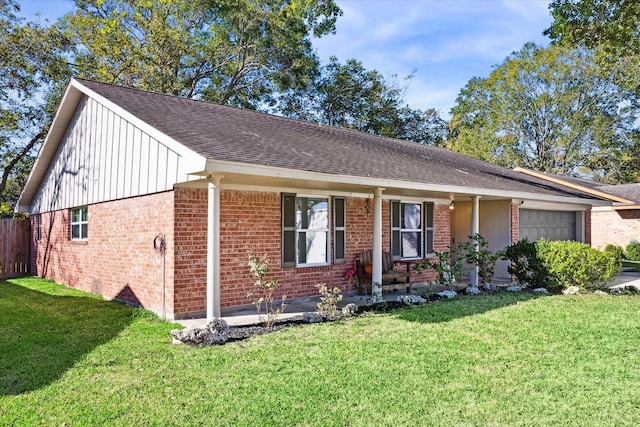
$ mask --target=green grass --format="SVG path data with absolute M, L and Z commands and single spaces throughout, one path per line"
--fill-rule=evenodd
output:
M 116 426 L 167 425 L 252 426 L 261 425 L 339 426 L 492 425 L 586 425 L 640 425 L 640 297 L 587 295 L 538 297 L 527 294 L 502 293 L 449 301 L 338 322 L 292 328 L 224 346 L 201 349 L 172 345 L 169 331 L 176 326 L 162 321 L 144 311 L 105 301 L 39 279 L 0 280 L 0 425 L 112 425 Z

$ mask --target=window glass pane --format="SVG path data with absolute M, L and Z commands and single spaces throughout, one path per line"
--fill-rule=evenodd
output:
M 298 263 L 301 264 L 306 264 L 307 262 L 307 249 L 306 244 L 307 246 L 306 232 L 300 232 L 298 235 Z
M 345 258 L 345 232 L 342 230 L 335 230 L 335 260 L 341 260 Z
M 71 233 L 72 239 L 79 239 L 80 237 L 80 228 L 79 224 L 73 224 L 71 227 Z
M 299 229 L 327 229 L 329 224 L 328 217 L 328 199 L 297 198 L 296 227 Z
M 409 258 L 417 258 L 422 256 L 421 251 L 421 232 L 402 232 L 402 257 Z
M 83 208 L 79 211 L 81 211 L 81 215 L 82 219 L 80 219 L 84 222 L 88 221 L 87 220 L 87 213 L 88 209 L 87 208 Z
M 421 229 L 421 204 L 402 204 L 402 228 L 407 229 Z
M 299 263 L 304 264 L 327 263 L 327 232 L 300 232 L 298 237 L 299 259 L 298 258 Z
M 88 234 L 87 236 L 88 230 L 88 225 L 86 224 L 82 224 L 81 226 L 82 234 L 82 238 L 84 239 L 88 238 Z
M 72 217 L 71 222 L 79 222 L 80 220 L 80 213 L 79 209 L 72 209 L 71 214 L 72 212 Z

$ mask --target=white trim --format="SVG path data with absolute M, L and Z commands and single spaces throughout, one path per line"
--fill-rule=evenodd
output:
M 511 199 L 518 199 L 522 198 L 552 202 L 558 202 L 595 205 L 605 205 L 609 203 L 605 201 L 589 200 L 584 198 L 548 195 L 532 193 L 525 193 L 518 191 L 508 191 L 469 187 L 464 187 L 447 185 L 394 180 L 371 177 L 366 177 L 305 171 L 278 167 L 259 165 L 253 165 L 235 162 L 207 159 L 205 172 L 192 171 L 194 175 L 204 175 L 214 171 L 222 173 L 234 173 L 253 176 L 331 183 L 348 184 L 371 189 L 378 188 L 386 188 L 387 194 L 392 193 L 394 188 L 405 190 L 446 193 L 454 193 L 460 195 L 492 197 L 497 197 Z

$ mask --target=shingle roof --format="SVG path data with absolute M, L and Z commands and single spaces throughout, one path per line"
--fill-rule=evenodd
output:
M 208 159 L 212 159 L 325 173 L 455 186 L 594 199 L 591 195 L 557 185 L 441 148 L 377 136 L 357 131 L 286 118 L 254 111 L 111 85 L 76 78 L 79 83 L 118 105 L 143 121 Z
M 635 183 L 633 184 L 605 185 L 600 185 L 597 187 L 600 191 L 628 199 L 637 203 L 640 203 L 640 183 Z
M 610 185 L 588 179 L 558 174 L 554 174 L 546 172 L 537 172 L 538 174 L 554 178 L 568 182 L 568 183 L 599 191 L 615 196 L 621 197 L 640 204 L 640 183 Z

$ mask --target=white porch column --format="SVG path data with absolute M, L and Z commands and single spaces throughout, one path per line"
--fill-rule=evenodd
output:
M 479 234 L 479 202 L 480 196 L 475 195 L 472 199 L 472 218 L 471 231 L 472 235 Z M 479 282 L 479 268 L 480 267 L 476 266 L 471 273 L 470 281 L 472 286 L 478 286 Z M 478 243 L 475 239 L 473 243 L 476 251 L 479 249 Z
M 373 212 L 374 216 L 373 230 L 372 267 L 372 292 L 373 302 L 382 302 L 382 289 L 380 285 L 382 284 L 382 194 L 385 189 L 383 188 L 376 188 L 374 192 Z
M 220 309 L 220 181 L 223 176 L 210 176 L 208 179 L 208 205 L 207 238 L 207 286 L 206 295 L 207 321 L 211 320 L 215 317 L 220 317 L 221 312 Z

